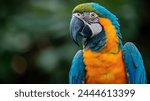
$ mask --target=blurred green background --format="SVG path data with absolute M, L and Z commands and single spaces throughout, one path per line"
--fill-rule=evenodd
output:
M 69 31 L 69 24 L 71 17 L 72 9 L 77 5 L 84 2 L 95 2 L 99 3 L 104 6 L 115 14 L 119 19 L 121 26 L 121 30 L 123 37 L 123 44 L 127 41 L 132 41 L 137 46 L 140 51 L 142 55 L 144 60 L 147 73 L 148 81 L 150 84 L 150 58 L 149 37 L 150 12 L 149 14 L 150 8 L 148 1 L 144 0 L 0 0 L 0 83 L 62 83 L 68 83 L 68 76 L 71 63 L 72 59 L 79 47 L 77 47 L 71 39 Z

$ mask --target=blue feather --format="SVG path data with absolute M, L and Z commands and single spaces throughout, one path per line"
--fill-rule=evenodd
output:
M 145 68 L 143 62 L 143 60 L 140 53 L 134 44 L 130 42 L 127 42 L 123 47 L 123 58 L 125 63 L 126 69 L 129 75 L 129 83 L 134 84 L 143 84 L 147 83 L 146 74 Z
M 106 18 L 110 19 L 110 20 L 114 26 L 117 31 L 117 36 L 119 37 L 120 47 L 119 46 L 120 50 L 122 46 L 122 36 L 120 32 L 120 25 L 118 21 L 118 18 L 113 14 L 105 8 L 99 4 L 95 3 L 92 3 L 91 6 L 101 15 Z
M 97 35 L 93 37 L 89 40 L 82 40 L 86 42 L 82 42 L 85 44 L 85 49 L 87 49 L 91 48 L 93 52 L 94 51 L 98 51 L 104 48 L 104 47 L 106 43 L 106 39 L 107 41 L 105 33 L 104 28 L 102 28 L 102 32 L 101 32 Z
M 82 50 L 79 50 L 74 57 L 70 71 L 69 76 L 69 83 L 72 84 L 80 84 L 84 82 L 85 76 L 85 66 L 83 61 L 84 59 L 83 58 L 83 54 Z

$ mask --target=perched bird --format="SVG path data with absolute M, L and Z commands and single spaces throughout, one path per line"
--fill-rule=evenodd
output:
M 125 45 L 122 44 L 122 37 L 120 31 L 120 25 L 119 25 L 117 17 L 105 8 L 102 6 L 96 3 L 84 3 L 78 5 L 74 8 L 72 18 L 70 24 L 70 29 L 71 35 L 75 43 L 79 45 L 79 40 L 79 36 L 82 41 L 80 43 L 83 47 L 83 49 L 78 51 L 74 57 L 73 59 L 71 68 L 69 74 L 69 83 L 72 84 L 110 84 L 143 84 L 147 83 L 146 77 L 146 73 L 142 58 L 140 53 L 134 44 L 130 42 L 125 43 Z

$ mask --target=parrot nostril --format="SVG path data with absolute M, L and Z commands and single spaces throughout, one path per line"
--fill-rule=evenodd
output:
M 77 13 L 77 16 L 80 17 L 81 17 L 82 14 L 81 13 Z

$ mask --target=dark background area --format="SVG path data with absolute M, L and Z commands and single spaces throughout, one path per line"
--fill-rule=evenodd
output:
M 69 23 L 71 18 L 71 14 L 74 7 L 79 4 L 85 2 L 96 2 L 102 5 L 108 9 L 116 15 L 119 19 L 121 27 L 121 31 L 123 38 L 123 43 L 130 41 L 134 43 L 138 48 L 142 54 L 146 69 L 147 73 L 148 83 L 150 83 L 150 53 L 149 36 L 150 12 L 150 8 L 148 0 L 0 0 L 0 83 L 37 83 L 41 84 L 46 83 L 57 83 L 61 84 L 64 83 L 68 83 L 68 76 L 71 63 L 72 59 L 79 47 L 76 46 L 71 39 L 69 31 Z

